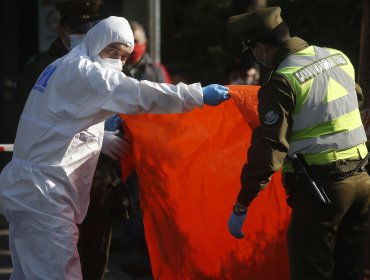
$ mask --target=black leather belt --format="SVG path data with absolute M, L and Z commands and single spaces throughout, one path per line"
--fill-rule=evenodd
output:
M 309 172 L 315 177 L 320 178 L 335 177 L 340 180 L 342 180 L 351 176 L 357 172 L 361 172 L 366 171 L 365 166 L 368 162 L 368 156 L 363 159 L 351 159 L 339 160 L 327 164 L 317 165 L 313 165 L 309 166 Z

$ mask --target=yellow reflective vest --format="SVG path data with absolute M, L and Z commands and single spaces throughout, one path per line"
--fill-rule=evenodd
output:
M 365 144 L 367 140 L 364 128 L 361 120 L 355 88 L 354 69 L 349 59 L 342 52 L 333 49 L 311 46 L 300 51 L 290 55 L 278 66 L 276 73 L 285 77 L 290 83 L 296 95 L 296 104 L 291 116 L 293 121 L 290 133 L 288 137 L 289 145 L 288 155 L 299 153 L 303 154 L 308 164 L 322 164 L 341 159 L 366 157 L 367 151 Z M 286 163 L 284 169 L 290 169 Z

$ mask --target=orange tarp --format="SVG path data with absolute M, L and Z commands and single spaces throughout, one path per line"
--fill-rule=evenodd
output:
M 280 182 L 280 173 L 275 174 L 269 186 L 261 192 L 250 207 L 244 227 L 245 238 L 240 240 L 235 239 L 228 233 L 227 222 L 240 187 L 240 171 L 246 159 L 246 153 L 251 139 L 251 127 L 258 125 L 257 108 L 257 95 L 258 87 L 246 86 L 231 86 L 232 99 L 216 107 L 207 106 L 185 114 L 122 116 L 132 134 L 133 142 L 133 161 L 140 180 L 141 192 L 141 205 L 143 209 L 145 230 L 152 266 L 154 279 L 248 279 L 281 280 L 288 279 L 288 264 L 286 238 L 286 233 L 290 212 L 285 203 L 285 194 Z

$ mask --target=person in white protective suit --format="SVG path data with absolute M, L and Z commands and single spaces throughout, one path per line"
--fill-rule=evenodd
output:
M 78 230 L 76 225 L 84 219 L 89 202 L 89 193 L 92 179 L 102 144 L 104 129 L 104 120 L 116 113 L 132 114 L 153 113 L 161 114 L 185 112 L 206 104 L 216 105 L 229 98 L 226 87 L 219 85 L 210 85 L 203 88 L 199 83 L 188 85 L 180 83 L 176 85 L 139 81 L 125 76 L 121 71 L 123 64 L 133 50 L 134 42 L 132 32 L 127 21 L 119 17 L 109 17 L 90 29 L 81 43 L 68 54 L 50 64 L 39 77 L 30 94 L 21 117 L 14 146 L 13 159 L 3 170 L 0 176 L 0 211 L 8 219 L 10 231 L 10 246 L 13 264 L 13 273 L 10 279 L 45 279 L 50 280 L 65 279 L 69 280 L 82 279 L 78 253 L 76 245 L 78 238 Z

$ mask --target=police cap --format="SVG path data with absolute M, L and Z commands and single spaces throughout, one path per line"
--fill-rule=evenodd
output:
M 103 1 L 97 0 L 57 0 L 55 4 L 56 8 L 60 11 L 60 17 L 61 21 L 76 22 L 81 22 L 79 23 L 87 22 L 96 21 L 101 19 L 100 10 L 101 5 L 102 7 Z
M 278 25 L 282 22 L 281 13 L 281 7 L 268 7 L 266 8 L 260 8 L 250 12 L 230 17 L 227 22 L 227 27 L 230 34 L 237 36 L 243 37 L 248 40 L 254 41 L 265 36 Z

